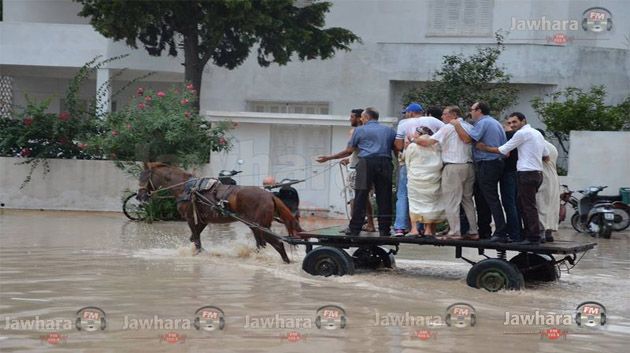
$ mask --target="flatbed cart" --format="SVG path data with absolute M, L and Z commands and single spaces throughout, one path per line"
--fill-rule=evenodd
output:
M 283 241 L 295 245 L 305 245 L 307 253 L 303 261 L 302 267 L 308 274 L 324 276 L 339 275 L 352 275 L 356 268 L 364 268 L 375 269 L 380 267 L 395 268 L 395 257 L 401 244 L 408 244 L 442 246 L 450 246 L 455 248 L 455 257 L 460 258 L 472 265 L 467 276 L 467 284 L 472 287 L 495 291 L 503 289 L 521 289 L 526 281 L 556 281 L 560 276 L 559 266 L 564 263 L 569 269 L 575 266 L 586 252 L 595 247 L 597 243 L 581 243 L 570 241 L 558 241 L 536 245 L 522 245 L 507 243 L 494 243 L 482 240 L 475 241 L 465 240 L 445 240 L 404 237 L 380 237 L 378 232 L 363 232 L 358 236 L 348 236 L 343 233 L 344 226 L 335 226 L 298 233 L 298 237 L 280 237 Z M 485 259 L 476 262 L 462 256 L 462 248 L 476 248 Z M 515 251 L 520 253 L 510 259 L 506 258 L 506 251 Z M 487 250 L 496 250 L 496 257 L 487 256 Z M 358 248 L 350 255 L 345 249 Z M 394 246 L 389 249 L 382 246 Z M 579 258 L 578 253 L 583 253 Z M 553 257 L 558 256 L 558 261 Z

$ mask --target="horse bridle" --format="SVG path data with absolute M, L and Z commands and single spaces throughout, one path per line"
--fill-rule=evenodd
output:
M 147 181 L 144 185 L 140 185 L 139 189 L 138 187 L 138 192 L 142 191 L 140 190 L 145 190 L 148 196 L 150 197 L 152 193 L 152 191 L 156 191 L 156 189 L 152 181 L 152 179 L 153 171 L 150 169 L 148 169 L 148 176 Z M 151 190 L 148 189 L 149 185 L 151 188 Z
M 160 191 L 168 190 L 182 185 L 185 184 L 191 180 L 195 180 L 198 178 L 192 178 L 182 182 L 165 187 L 156 188 L 152 181 L 153 171 L 152 169 L 147 170 L 149 174 L 146 183 L 138 188 L 138 193 L 142 190 L 146 190 L 147 196 L 151 197 L 152 193 Z M 150 185 L 151 191 L 149 188 Z

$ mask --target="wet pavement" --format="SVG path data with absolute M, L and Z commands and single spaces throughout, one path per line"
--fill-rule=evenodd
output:
M 398 268 L 373 271 L 360 270 L 353 276 L 323 278 L 311 276 L 301 270 L 302 248 L 288 249 L 292 264 L 284 264 L 271 247 L 257 253 L 250 230 L 241 224 L 215 225 L 204 231 L 202 237 L 206 252 L 192 257 L 187 226 L 179 222 L 140 223 L 127 221 L 120 213 L 53 212 L 0 210 L 0 349 L 4 352 L 194 352 L 202 351 L 255 352 L 486 352 L 508 349 L 512 352 L 625 352 L 630 338 L 630 232 L 614 233 L 612 239 L 597 239 L 598 246 L 587 253 L 570 273 L 563 272 L 560 280 L 552 283 L 529 285 L 523 290 L 492 293 L 468 287 L 465 280 L 469 264 L 454 258 L 454 248 L 405 245 L 396 257 Z M 606 306 L 607 324 L 594 328 L 577 326 L 574 317 L 577 306 L 586 301 L 596 301 Z M 465 302 L 475 310 L 475 326 L 462 328 L 444 325 L 446 309 L 457 302 Z M 89 332 L 83 321 L 75 322 L 79 308 L 96 306 L 105 312 L 106 321 L 96 320 L 96 331 Z M 223 311 L 223 329 L 218 329 L 219 319 L 194 313 L 203 306 L 213 306 Z M 593 241 L 591 237 L 563 228 L 557 238 L 566 240 Z M 340 222 L 312 219 L 303 221 L 304 229 L 314 229 Z M 326 323 L 326 312 L 331 313 L 336 325 L 317 327 L 317 316 Z M 330 311 L 317 309 L 327 305 L 336 305 L 345 311 Z M 464 250 L 465 257 L 480 259 L 475 250 Z M 204 321 L 214 321 L 214 331 L 203 330 Z M 201 329 L 195 328 L 195 317 L 200 317 Z M 340 316 L 344 316 L 345 328 L 340 328 Z

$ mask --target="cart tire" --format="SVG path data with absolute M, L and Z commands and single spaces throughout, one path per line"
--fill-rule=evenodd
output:
M 560 273 L 558 267 L 555 263 L 555 259 L 550 255 L 527 253 L 520 253 L 512 258 L 509 262 L 515 265 L 523 275 L 525 281 L 530 282 L 550 282 L 558 280 L 560 277 Z
M 574 229 L 578 232 L 580 233 L 584 233 L 588 231 L 582 226 L 582 225 L 580 221 L 580 216 L 578 212 L 576 212 L 572 215 L 571 220 L 571 224 Z
M 349 255 L 344 250 L 334 247 L 322 246 L 314 249 L 306 255 L 303 261 L 302 267 L 304 271 L 312 275 L 319 276 L 323 276 L 327 277 L 332 275 L 341 276 L 354 274 L 355 267 Z
M 467 284 L 472 287 L 476 288 L 485 289 L 491 292 L 495 292 L 503 289 L 514 290 L 519 290 L 523 288 L 524 284 L 524 278 L 522 274 L 515 265 L 501 259 L 485 259 L 472 266 L 467 275 Z
M 310 253 L 313 249 L 313 245 L 311 244 L 306 244 L 305 247 L 305 254 L 306 254 Z
M 352 255 L 352 259 L 356 268 L 368 269 L 389 268 L 396 268 L 394 255 L 384 248 L 379 246 L 365 246 L 363 247 L 359 247 Z
M 123 212 L 127 218 L 133 221 L 138 221 L 143 219 L 145 215 L 144 211 L 144 207 L 145 203 L 141 202 L 136 199 L 138 193 L 134 193 L 125 198 L 122 208 Z

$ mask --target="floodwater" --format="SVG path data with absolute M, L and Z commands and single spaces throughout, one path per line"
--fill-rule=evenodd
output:
M 206 252 L 198 256 L 191 256 L 187 225 L 177 222 L 139 223 L 127 221 L 120 213 L 51 212 L 0 210 L 0 349 L 5 352 L 301 352 L 487 352 L 508 350 L 512 352 L 626 352 L 630 336 L 630 232 L 613 233 L 613 240 L 599 239 L 597 247 L 586 254 L 577 266 L 555 283 L 529 286 L 525 290 L 493 293 L 467 287 L 465 280 L 469 265 L 454 257 L 454 248 L 410 245 L 403 247 L 397 257 L 397 270 L 359 271 L 353 276 L 327 278 L 310 276 L 301 270 L 302 248 L 290 249 L 291 264 L 284 264 L 272 248 L 257 253 L 249 229 L 240 224 L 216 225 L 204 231 L 202 238 Z M 444 317 L 447 307 L 456 302 L 468 303 L 477 311 L 475 327 L 460 328 L 428 325 L 424 318 Z M 578 327 L 572 319 L 577 306 L 584 301 L 596 301 L 606 306 L 607 324 L 597 328 Z M 106 313 L 106 329 L 93 332 L 79 331 L 74 327 L 77 310 L 87 306 L 96 306 Z M 208 332 L 191 327 L 197 309 L 211 304 L 224 312 L 224 328 Z M 325 305 L 337 305 L 345 310 L 346 327 L 332 330 L 318 329 L 315 322 L 318 309 Z M 537 324 L 506 325 L 506 316 L 537 315 L 542 318 Z M 562 228 L 559 239 L 591 241 L 590 237 Z M 303 221 L 305 230 L 330 225 L 317 220 Z M 464 256 L 479 259 L 475 251 L 465 251 Z M 547 334 L 552 327 L 560 337 Z

